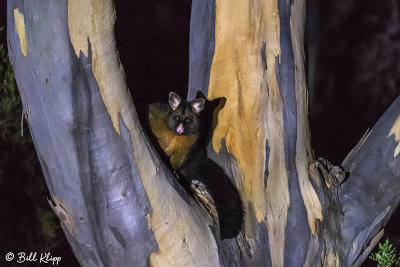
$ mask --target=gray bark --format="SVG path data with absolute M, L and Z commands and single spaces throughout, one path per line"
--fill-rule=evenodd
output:
M 261 164 L 263 175 L 251 178 L 263 185 L 249 189 L 247 172 L 240 173 L 244 158 L 235 155 L 228 139 L 222 139 L 221 150 L 216 153 L 213 147 L 209 147 L 210 157 L 223 167 L 241 192 L 246 211 L 245 230 L 235 239 L 221 241 L 215 239 L 210 229 L 211 223 L 166 168 L 147 141 L 138 122 L 136 112 L 125 87 L 106 88 L 102 82 L 107 73 L 99 71 L 100 50 L 98 41 L 87 36 L 87 52 L 79 50 L 71 37 L 69 5 L 74 2 L 45 0 L 25 1 L 7 1 L 9 53 L 14 69 L 27 121 L 52 199 L 51 204 L 60 221 L 70 245 L 82 266 L 217 266 L 340 266 L 357 266 L 361 264 L 380 232 L 399 203 L 400 179 L 400 162 L 396 153 L 400 132 L 399 122 L 400 98 L 396 101 L 361 143 L 345 159 L 342 166 L 348 174 L 344 182 L 331 183 L 332 169 L 317 168 L 309 146 L 306 94 L 302 85 L 305 78 L 301 71 L 304 66 L 302 38 L 304 18 L 304 1 L 289 2 L 278 0 L 276 20 L 260 15 L 261 7 L 249 2 L 250 18 L 260 18 L 249 23 L 249 40 L 241 38 L 255 47 L 255 54 L 247 55 L 245 50 L 237 52 L 238 57 L 254 59 L 260 68 L 246 74 L 259 71 L 261 79 L 260 87 L 249 89 L 249 94 L 261 88 L 258 98 L 260 110 L 251 117 L 259 120 L 259 127 L 266 135 L 257 135 L 244 124 L 239 124 L 242 130 L 248 133 L 244 138 L 254 139 L 264 145 L 260 154 L 246 156 L 266 159 Z M 215 22 L 222 17 L 213 1 L 193 1 L 190 42 L 190 66 L 189 99 L 198 91 L 218 93 L 214 71 L 224 67 L 224 63 L 213 64 L 219 39 Z M 275 28 L 263 23 L 268 19 L 279 24 L 279 54 L 271 54 L 271 43 L 263 35 L 257 40 L 258 21 L 268 31 Z M 235 78 L 241 95 L 247 85 L 239 82 L 247 81 L 239 63 Z M 108 1 L 103 1 L 104 6 L 90 13 L 95 15 L 105 10 L 107 15 L 114 16 Z M 234 87 L 226 96 L 228 105 L 235 101 Z M 109 51 L 116 53 L 112 38 L 106 39 Z M 94 19 L 94 31 L 104 26 Z M 124 80 L 120 71 L 111 79 Z M 264 10 L 274 5 L 262 0 Z M 111 72 L 120 67 L 109 61 Z M 280 121 L 270 114 L 273 107 L 277 107 L 276 116 Z M 285 163 L 279 167 L 272 164 L 280 159 Z M 312 200 L 319 202 L 322 214 L 318 216 L 318 207 Z M 241 18 L 233 17 L 232 28 Z M 276 134 L 273 129 L 282 129 L 282 135 Z M 271 83 L 271 72 L 278 84 Z M 246 117 L 244 110 L 237 122 Z M 317 198 L 306 198 L 315 193 Z M 250 104 L 239 98 L 243 105 Z M 265 190 L 257 194 L 259 187 Z M 286 191 L 290 199 L 284 198 Z

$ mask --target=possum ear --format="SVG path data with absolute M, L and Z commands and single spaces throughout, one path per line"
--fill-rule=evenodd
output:
M 205 99 L 203 98 L 197 98 L 199 99 L 194 99 L 191 103 L 192 110 L 196 113 L 198 114 L 199 113 L 202 111 L 205 105 Z
M 181 102 L 182 101 L 179 95 L 173 92 L 170 92 L 169 95 L 169 99 L 168 101 L 170 105 L 173 110 L 177 109 Z
M 196 96 L 196 98 L 202 98 L 206 99 L 205 95 L 201 92 L 203 91 L 198 90 L 200 91 L 197 91 Z

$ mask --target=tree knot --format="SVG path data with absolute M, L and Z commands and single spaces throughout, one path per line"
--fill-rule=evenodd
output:
M 333 185 L 337 186 L 341 184 L 345 180 L 348 175 L 348 171 L 347 173 L 342 166 L 338 166 L 334 165 L 327 160 L 321 157 L 319 157 L 315 164 L 319 172 L 323 177 L 325 181 L 325 182 L 328 186 Z

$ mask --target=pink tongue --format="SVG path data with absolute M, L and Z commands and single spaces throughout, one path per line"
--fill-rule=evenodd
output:
M 176 128 L 177 133 L 182 134 L 184 131 L 183 125 L 184 124 L 180 123 L 177 128 L 177 130 Z

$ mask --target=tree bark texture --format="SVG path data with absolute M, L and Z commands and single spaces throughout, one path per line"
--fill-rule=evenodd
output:
M 303 39 L 305 18 L 305 1 L 211 1 L 193 1 L 192 5 L 190 45 L 189 98 L 193 96 L 196 90 L 202 90 L 209 98 L 226 97 L 225 107 L 218 113 L 218 124 L 214 130 L 209 156 L 224 167 L 240 190 L 246 209 L 245 244 L 241 246 L 242 260 L 241 264 L 249 266 L 359 266 L 382 235 L 383 227 L 398 205 L 399 197 L 399 161 L 396 157 L 400 150 L 398 146 L 399 99 L 394 103 L 368 135 L 364 137 L 343 162 L 341 168 L 320 167 L 319 161 L 315 161 L 310 144 L 310 137 L 308 121 L 308 98 L 305 79 Z M 341 175 L 347 179 L 342 184 L 334 183 L 328 178 L 336 169 L 345 170 Z
M 111 1 L 39 1 L 8 1 L 8 33 L 10 57 L 13 63 L 24 110 L 52 199 L 53 209 L 60 219 L 63 229 L 74 252 L 82 266 L 167 266 L 215 266 L 219 263 L 216 243 L 206 221 L 194 204 L 154 153 L 145 137 L 137 119 L 137 115 L 124 82 L 123 71 L 116 52 L 113 31 L 115 12 Z
M 56 0 L 7 0 L 9 51 L 23 103 L 24 110 L 52 199 L 50 203 L 59 218 L 70 245 L 82 266 L 359 266 L 379 238 L 382 229 L 399 202 L 400 100 L 396 101 L 371 131 L 352 151 L 342 164 L 347 174 L 344 183 L 329 180 L 337 169 L 315 161 L 310 144 L 307 91 L 305 79 L 303 39 L 305 18 L 305 1 L 263 0 L 259 1 L 221 0 L 193 0 L 191 17 L 189 98 L 193 98 L 197 90 L 202 90 L 210 99 L 224 97 L 228 100 L 220 111 L 208 155 L 224 168 L 240 192 L 246 212 L 245 227 L 236 239 L 221 241 L 214 237 L 212 223 L 204 212 L 182 188 L 156 154 L 143 132 L 126 86 L 115 46 L 113 31 L 115 13 L 112 0 Z

